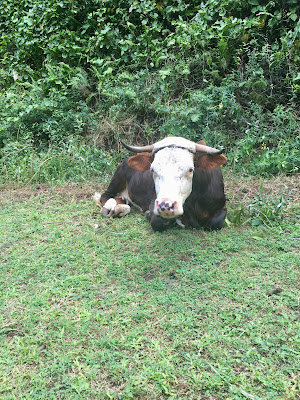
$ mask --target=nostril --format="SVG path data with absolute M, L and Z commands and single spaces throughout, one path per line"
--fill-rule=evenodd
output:
M 158 207 L 163 211 L 165 210 L 165 207 L 168 207 L 168 203 L 167 203 L 164 201 L 163 201 L 159 203 L 157 202 Z
M 174 213 L 176 208 L 177 202 L 178 201 L 162 200 L 156 200 L 156 207 L 159 212 L 165 212 Z

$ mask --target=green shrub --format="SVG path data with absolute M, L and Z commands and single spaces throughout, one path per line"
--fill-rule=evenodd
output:
M 297 173 L 299 170 L 300 148 L 299 135 L 299 122 L 297 117 L 291 109 L 286 109 L 281 106 L 276 108 L 273 113 L 264 114 L 258 106 L 252 107 L 252 123 L 248 123 L 248 128 L 245 132 L 245 135 L 236 141 L 236 145 L 231 154 L 232 164 L 239 170 L 253 174 L 258 174 L 267 176 L 281 172 L 290 173 Z
M 263 192 L 263 185 L 260 185 L 259 192 L 248 204 L 241 203 L 231 206 L 230 204 L 227 206 L 228 212 L 226 219 L 227 226 L 234 225 L 239 226 L 245 224 L 249 224 L 253 226 L 265 225 L 267 227 L 272 227 L 276 225 L 280 225 L 284 217 L 284 213 L 286 209 L 289 195 L 281 192 L 280 197 L 276 198 Z
M 263 186 L 261 185 L 259 189 L 259 194 L 252 201 L 249 205 L 250 222 L 252 226 L 265 225 L 270 228 L 275 224 L 280 223 L 283 217 L 283 213 L 286 207 L 286 195 L 282 194 L 279 199 L 275 199 L 270 196 L 263 194 Z
M 247 211 L 244 205 L 240 203 L 241 204 L 237 204 L 234 206 L 227 205 L 227 215 L 225 221 L 225 222 L 228 226 L 232 225 L 239 226 L 247 222 L 249 218 Z
M 179 135 L 192 140 L 205 139 L 210 145 L 225 147 L 231 165 L 252 174 L 271 175 L 279 172 L 294 173 L 298 172 L 299 146 L 299 122 L 297 115 L 300 87 L 299 62 L 300 41 L 299 2 L 291 0 L 285 2 L 252 0 L 248 1 L 210 0 L 201 3 L 193 0 L 144 1 L 54 0 L 43 2 L 36 0 L 23 0 L 17 4 L 14 0 L 2 0 L 0 6 L 0 29 L 1 35 L 0 58 L 0 146 L 5 154 L 8 145 L 26 143 L 37 156 L 68 146 L 69 137 L 80 138 L 80 143 L 96 143 L 100 147 L 117 149 L 120 136 L 130 142 L 143 144 L 166 135 Z
M 82 181 L 97 176 L 105 177 L 111 174 L 116 166 L 114 159 L 111 154 L 103 150 L 98 149 L 92 146 L 83 144 L 76 138 L 68 138 L 65 143 L 60 146 L 50 146 L 47 150 L 37 151 L 34 145 L 30 141 L 18 142 L 12 142 L 4 146 L 0 151 L 0 182 L 11 181 L 22 183 L 63 183 L 69 181 Z
M 77 136 L 83 135 L 87 128 L 93 130 L 93 122 L 92 113 L 80 91 L 78 80 L 82 74 L 80 70 L 66 77 L 65 72 L 67 68 L 63 65 L 60 65 L 55 68 L 48 66 L 47 71 L 47 79 L 42 78 L 35 82 L 26 82 L 18 81 L 7 90 L 3 89 L 0 93 L 0 116 L 1 120 L 0 133 L 0 148 L 5 144 L 11 141 L 30 138 L 34 142 L 36 146 L 46 146 L 52 144 L 58 144 L 71 135 Z M 84 76 L 81 81 L 84 82 Z

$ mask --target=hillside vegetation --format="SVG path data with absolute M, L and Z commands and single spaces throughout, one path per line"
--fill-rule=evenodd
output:
M 166 135 L 178 135 L 194 140 L 202 138 L 211 145 L 225 147 L 231 166 L 251 174 L 271 175 L 281 172 L 292 173 L 298 172 L 299 148 L 299 95 L 300 91 L 299 56 L 300 41 L 299 4 L 298 0 L 274 1 L 251 0 L 247 1 L 209 0 L 205 2 L 176 0 L 153 1 L 50 0 L 41 2 L 37 0 L 3 0 L 0 5 L 1 59 L 0 82 L 1 87 L 0 106 L 0 167 L 2 181 L 39 182 L 81 180 L 108 170 L 120 156 L 119 138 L 134 144 L 144 144 Z

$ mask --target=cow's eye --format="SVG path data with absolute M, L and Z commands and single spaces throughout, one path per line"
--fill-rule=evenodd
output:
M 190 168 L 189 171 L 190 173 L 194 172 L 194 168 Z

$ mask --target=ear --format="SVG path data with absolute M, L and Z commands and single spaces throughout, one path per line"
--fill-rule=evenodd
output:
M 129 158 L 128 163 L 129 166 L 134 169 L 140 171 L 145 171 L 149 169 L 154 158 L 152 154 L 153 153 L 143 152 Z
M 205 145 L 206 145 L 206 142 L 204 140 L 200 140 L 198 143 L 198 144 Z
M 199 156 L 199 157 L 195 162 L 195 166 L 196 168 L 200 168 L 208 170 L 212 170 L 226 163 L 227 159 L 224 155 L 214 155 L 204 154 Z

